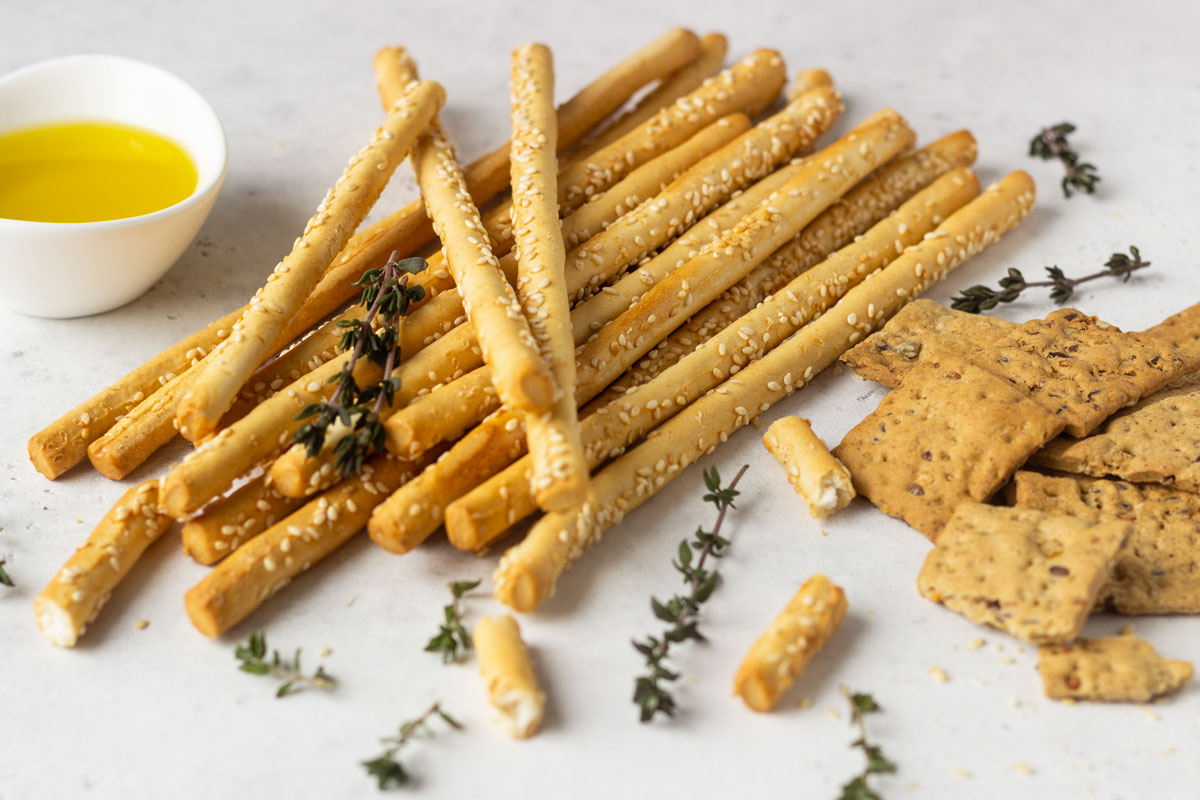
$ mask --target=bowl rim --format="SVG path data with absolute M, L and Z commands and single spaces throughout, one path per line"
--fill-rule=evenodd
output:
M 203 200 L 222 185 L 228 171 L 228 155 L 227 136 L 219 115 L 209 101 L 196 89 L 177 75 L 157 65 L 126 56 L 104 53 L 78 53 L 46 59 L 23 66 L 0 76 L 0 86 L 57 66 L 77 64 L 82 65 L 99 61 L 114 62 L 157 73 L 182 93 L 191 97 L 211 117 L 216 135 L 213 139 L 218 146 L 219 167 L 203 184 L 199 182 L 191 194 L 174 204 L 150 213 L 130 217 L 84 222 L 54 222 L 11 219 L 0 217 L 0 230 L 23 230 L 31 233 L 56 229 L 67 229 L 78 232 L 118 229 L 151 223 L 183 213 Z

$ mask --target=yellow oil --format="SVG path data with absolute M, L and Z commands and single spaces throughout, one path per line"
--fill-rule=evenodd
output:
M 142 128 L 105 121 L 72 121 L 19 129 L 0 134 L 0 218 L 41 222 L 78 223 L 128 218 L 147 214 L 172 206 L 194 193 L 198 175 L 192 159 L 180 146 L 161 135 Z

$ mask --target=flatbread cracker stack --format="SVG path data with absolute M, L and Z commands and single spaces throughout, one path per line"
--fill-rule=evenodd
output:
M 1200 359 L 1200 302 L 1172 316 L 1144 331 L 1146 335 L 1154 336 L 1170 343 L 1187 356 Z
M 765 447 L 783 466 L 793 487 L 805 500 L 813 517 L 823 519 L 846 507 L 855 496 L 849 471 L 828 449 L 812 429 L 808 419 L 797 417 L 784 417 L 771 425 L 762 440 Z
M 1016 506 L 1066 515 L 1089 522 L 1128 521 L 1133 525 L 1130 541 L 1117 557 L 1110 579 L 1101 590 L 1096 606 L 1123 614 L 1200 614 L 1200 495 L 1172 488 L 1119 481 L 1068 476 L 1056 477 L 1021 470 L 1017 474 L 1012 488 Z
M 971 621 L 996 627 L 1023 641 L 1040 644 L 1069 642 L 1078 635 L 1133 528 L 1129 522 L 1116 521 L 1095 523 L 1031 510 L 961 503 L 924 562 L 917 583 L 921 596 L 959 613 Z
M 1193 677 L 1193 665 L 1187 661 L 1166 659 L 1160 656 L 1150 644 L 1132 634 L 1091 640 L 1081 639 L 1071 644 L 1052 645 L 1039 647 L 1038 671 L 1043 681 L 1046 695 L 1054 700 L 1074 700 L 1146 703 L 1178 690 Z
M 486 683 L 489 701 L 496 713 L 497 722 L 509 736 L 515 739 L 527 739 L 536 732 L 542 721 L 546 700 L 545 695 L 539 687 L 527 647 L 521 637 L 519 625 L 511 615 L 482 618 L 477 624 L 472 634 L 472 641 L 479 663 L 480 673 Z
M 1200 376 L 1188 376 L 1112 417 L 1096 432 L 1082 439 L 1058 438 L 1033 457 L 1030 463 L 1043 468 L 1100 477 L 1114 476 L 1131 481 L 1166 484 L 1185 491 L 1200 492 Z
M 734 694 L 740 696 L 747 707 L 758 712 L 769 712 L 799 676 L 818 651 L 828 642 L 845 616 L 848 606 L 843 590 L 822 574 L 817 574 L 807 580 L 781 613 L 751 648 L 734 676 Z
M 935 542 L 960 503 L 985 501 L 1001 488 L 1026 459 L 1061 431 L 1064 423 L 1006 381 L 957 357 L 929 360 L 906 372 L 902 384 L 886 396 L 874 412 L 853 428 L 832 452 L 851 472 L 855 489 L 887 514 L 899 517 Z
M 75 552 L 35 600 L 34 608 L 38 626 L 53 644 L 62 647 L 73 647 L 110 597 L 112 591 L 133 567 L 144 551 L 170 527 L 172 519 L 157 512 L 157 481 L 148 481 L 128 490 L 91 533 L 86 543 Z

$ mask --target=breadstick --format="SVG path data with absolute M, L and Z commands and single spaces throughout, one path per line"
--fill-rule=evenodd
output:
M 854 238 L 885 217 L 913 194 L 947 171 L 972 164 L 976 154 L 975 141 L 968 131 L 960 131 L 939 139 L 916 152 L 887 165 L 866 179 L 752 272 L 694 315 L 636 365 L 625 373 L 585 409 L 585 414 L 610 402 L 634 387 L 651 379 L 779 289 L 783 285 L 851 242 Z
M 805 500 L 813 517 L 823 519 L 846 507 L 855 496 L 849 471 L 830 451 L 813 431 L 809 420 L 794 416 L 779 419 L 769 427 L 762 440 L 765 447 L 784 468 L 793 487 Z
M 121 480 L 140 465 L 161 446 L 175 436 L 174 415 L 179 399 L 196 377 L 196 371 L 189 371 L 174 377 L 123 416 L 102 436 L 93 441 L 88 447 L 87 453 L 92 466 L 103 475 L 113 480 Z
M 722 33 L 712 32 L 700 38 L 700 53 L 696 58 L 662 79 L 656 88 L 646 95 L 631 109 L 625 112 L 603 128 L 598 135 L 585 139 L 579 146 L 580 153 L 588 153 L 600 150 L 636 128 L 662 109 L 698 88 L 702 83 L 720 70 L 724 62 L 728 47 L 726 38 Z
M 849 245 L 801 275 L 658 376 L 582 419 L 582 437 L 591 467 L 618 455 L 657 425 L 757 359 L 834 304 L 847 291 L 895 258 L 897 250 L 916 243 L 940 221 L 978 195 L 978 181 L 962 168 L 939 179 Z M 455 547 L 475 551 L 488 546 L 534 509 L 528 494 L 528 463 L 520 460 L 446 508 L 446 530 Z
M 35 600 L 34 608 L 38 626 L 55 646 L 73 647 L 114 590 L 150 544 L 157 540 L 173 521 L 157 512 L 157 482 L 149 481 L 127 490 L 91 533 L 86 543 L 74 553 Z
M 836 119 L 841 104 L 831 92 L 819 90 L 804 96 L 687 171 L 657 196 L 646 201 L 567 256 L 567 288 L 576 297 L 583 295 L 588 287 L 604 281 L 670 239 L 739 188 L 767 173 L 797 150 L 807 147 Z M 399 454 L 412 455 L 475 423 L 496 406 L 496 398 L 488 394 L 489 376 L 482 372 L 453 382 L 390 417 L 386 423 L 390 449 Z M 843 185 L 848 173 L 844 172 L 821 189 Z M 850 161 L 861 164 L 865 157 L 851 154 Z M 580 355 L 580 363 L 586 368 L 589 362 Z M 810 164 L 808 174 L 814 174 L 817 168 Z M 844 141 L 840 150 L 850 149 Z M 596 357 L 587 352 L 589 361 Z
M 183 551 L 200 564 L 212 565 L 237 549 L 244 542 L 269 528 L 278 520 L 288 515 L 302 504 L 301 500 L 285 497 L 268 484 L 264 475 L 259 475 L 229 495 L 204 508 L 201 513 L 184 523 L 182 527 Z
M 542 720 L 546 698 L 538 684 L 527 648 L 521 637 L 520 629 L 515 619 L 509 615 L 484 617 L 477 624 L 472 634 L 472 641 L 479 663 L 480 673 L 487 687 L 489 701 L 497 713 L 495 718 L 507 734 L 514 739 L 526 739 L 536 732 Z
M 752 646 L 734 677 L 734 694 L 739 695 L 750 709 L 759 712 L 770 711 L 820 649 L 827 643 L 839 626 L 848 609 L 844 591 L 822 574 L 815 574 L 804 583 L 782 612 Z
M 230 335 L 209 358 L 203 371 L 180 401 L 176 414 L 181 434 L 194 441 L 210 435 L 244 383 L 267 356 L 291 315 L 295 313 L 375 202 L 398 163 L 403 160 L 421 132 L 429 125 L 446 95 L 438 83 L 416 83 L 393 108 L 366 148 L 355 155 L 335 186 L 331 189 L 289 254 L 276 267 Z
M 524 452 L 525 436 L 524 426 L 518 415 L 502 410 L 471 431 L 413 480 L 398 490 L 376 508 L 367 527 L 372 540 L 390 552 L 398 554 L 406 553 L 424 541 L 441 523 L 446 505 Z
M 362 473 L 309 502 L 260 534 L 246 542 L 221 562 L 185 595 L 185 607 L 192 622 L 203 634 L 214 638 L 235 625 L 294 578 L 334 551 L 363 527 L 375 505 L 411 477 L 421 466 L 390 456 L 380 456 L 364 465 Z
M 189 368 L 226 337 L 244 310 L 240 309 L 223 317 L 152 358 L 97 394 L 82 403 L 30 438 L 28 444 L 29 458 L 40 473 L 50 479 L 57 478 L 86 457 L 88 446 L 111 428 L 117 421 L 163 385 Z
M 574 348 L 564 270 L 565 253 L 558 211 L 556 183 L 556 137 L 553 109 L 554 75 L 550 49 L 537 44 L 519 47 L 512 54 L 512 220 L 515 256 L 518 267 L 516 286 L 518 299 L 541 355 L 550 368 L 557 392 L 553 403 L 544 413 L 533 413 L 526 416 L 527 441 L 534 465 L 533 489 L 535 497 L 544 508 L 565 510 L 580 504 L 586 495 L 589 471 L 583 456 L 574 396 L 575 376 Z
M 686 466 L 711 450 L 772 405 L 804 385 L 852 345 L 884 323 L 899 308 L 1017 224 L 1032 208 L 1035 190 L 1032 178 L 1019 170 L 1007 176 L 950 217 L 941 226 L 880 271 L 847 293 L 832 309 L 655 430 L 644 442 L 607 466 L 592 478 L 593 497 L 578 514 L 547 514 L 529 532 L 523 541 L 503 555 L 494 578 L 495 598 L 520 611 L 531 611 L 553 593 L 558 576 L 607 530 L 677 476 Z
M 807 92 L 820 87 L 832 88 L 834 84 L 832 77 L 826 70 L 817 68 L 802 70 L 798 72 L 794 81 L 787 91 L 786 96 L 789 101 L 793 100 Z

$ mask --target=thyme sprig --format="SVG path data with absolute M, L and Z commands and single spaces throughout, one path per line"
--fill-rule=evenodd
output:
M 677 704 L 665 685 L 678 680 L 680 673 L 667 669 L 664 665 L 673 644 L 689 640 L 706 641 L 699 629 L 700 608 L 709 598 L 719 582 L 719 571 L 706 569 L 707 558 L 720 559 L 731 542 L 719 534 L 727 512 L 738 495 L 737 485 L 748 468 L 745 464 L 727 487 L 722 487 L 719 473 L 716 466 L 704 472 L 704 480 L 707 491 L 702 500 L 713 504 L 718 510 L 716 521 L 711 532 L 698 528 L 692 541 L 682 540 L 678 548 L 678 558 L 672 562 L 689 591 L 686 595 L 677 594 L 665 603 L 652 596 L 650 604 L 656 618 L 671 625 L 660 635 L 632 641 L 634 649 L 645 657 L 646 672 L 636 678 L 633 701 L 640 709 L 639 719 L 643 723 L 649 722 L 659 713 L 674 716 Z
M 0 584 L 10 588 L 15 587 L 15 583 L 4 569 L 4 565 L 7 563 L 7 559 L 0 559 Z
M 1139 249 L 1135 246 L 1130 246 L 1130 256 L 1123 253 L 1113 253 L 1105 264 L 1105 269 L 1079 278 L 1068 278 L 1058 266 L 1045 267 L 1049 280 L 1028 282 L 1021 271 L 1010 267 L 1006 276 L 999 281 L 999 290 L 982 285 L 971 286 L 952 299 L 952 308 L 970 313 L 979 313 L 1016 299 L 1027 289 L 1038 287 L 1051 287 L 1050 297 L 1056 304 L 1063 304 L 1073 296 L 1075 289 L 1079 284 L 1104 277 L 1113 276 L 1127 283 L 1133 272 L 1150 266 L 1151 262 L 1142 260 Z
M 471 646 L 470 636 L 462 622 L 461 600 L 468 593 L 480 585 L 481 579 L 472 581 L 456 581 L 451 583 L 452 602 L 443 608 L 444 621 L 439 627 L 438 633 L 428 641 L 424 649 L 428 652 L 440 652 L 444 664 L 457 663 L 460 659 L 462 651 L 469 650 Z
M 419 716 L 401 724 L 397 735 L 380 739 L 386 748 L 382 754 L 375 758 L 361 762 L 368 774 L 377 779 L 380 790 L 406 785 L 410 780 L 409 774 L 397 757 L 399 752 L 419 730 L 425 730 L 432 735 L 434 731 L 428 722 L 435 716 L 441 719 L 454 730 L 461 730 L 464 726 L 442 709 L 439 700 Z
M 857 727 L 859 736 L 850 746 L 862 750 L 866 762 L 862 772 L 844 785 L 838 800 L 882 800 L 882 796 L 869 784 L 872 775 L 897 772 L 897 765 L 886 757 L 880 746 L 869 743 L 865 721 L 865 716 L 882 710 L 871 694 L 850 691 L 844 686 L 840 689 L 849 702 L 851 710 L 851 724 Z
M 384 267 L 368 269 L 354 285 L 363 287 L 359 304 L 368 310 L 363 320 L 342 320 L 337 324 L 346 329 L 340 342 L 341 350 L 351 352 L 344 368 L 329 380 L 338 385 L 328 400 L 307 405 L 297 416 L 297 420 L 313 419 L 299 428 L 293 436 L 293 442 L 304 446 L 309 457 L 314 457 L 323 449 L 329 427 L 339 421 L 351 432 L 339 440 L 334 449 L 337 467 L 343 477 L 359 473 L 366 459 L 383 449 L 386 433 L 378 416 L 384 404 L 392 404 L 401 380 L 392 374 L 398 354 L 399 322 L 411 305 L 424 297 L 423 286 L 408 286 L 409 275 L 422 271 L 428 265 L 424 259 L 417 257 L 400 259 L 394 251 Z M 382 375 L 378 381 L 359 388 L 354 372 L 359 359 L 364 357 L 382 369 Z
M 240 663 L 239 670 L 257 675 L 272 675 L 285 680 L 276 690 L 276 697 L 281 698 L 305 687 L 331 690 L 337 686 L 336 680 L 325 672 L 323 667 L 319 667 L 313 675 L 309 676 L 303 674 L 300 657 L 301 649 L 297 648 L 290 663 L 283 660 L 277 650 L 273 652 L 271 659 L 267 660 L 267 641 L 265 632 L 252 632 L 246 644 L 239 644 L 235 649 L 235 657 Z
M 1090 194 L 1094 193 L 1096 185 L 1101 179 L 1094 164 L 1079 161 L 1079 154 L 1070 147 L 1067 136 L 1076 131 L 1076 126 L 1068 121 L 1042 129 L 1030 142 L 1029 155 L 1046 160 L 1058 159 L 1063 163 L 1065 171 L 1061 186 L 1065 196 L 1069 199 L 1075 191 Z

